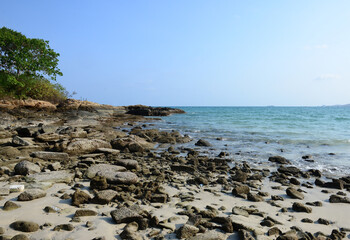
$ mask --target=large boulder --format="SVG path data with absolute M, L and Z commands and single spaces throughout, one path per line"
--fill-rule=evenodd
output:
M 41 170 L 39 166 L 33 163 L 26 160 L 25 160 L 16 164 L 14 168 L 16 174 L 22 175 L 26 175 L 40 172 Z
M 121 138 L 118 138 L 111 141 L 111 144 L 114 149 L 123 150 L 127 149 L 131 152 L 143 152 L 154 148 L 154 144 L 146 141 L 146 139 L 133 135 L 129 135 L 129 136 Z
M 100 148 L 111 148 L 111 144 L 105 141 L 98 139 L 81 139 L 75 138 L 77 139 L 73 139 L 67 146 L 65 150 L 67 152 L 73 154 L 86 153 L 90 153 L 95 151 Z

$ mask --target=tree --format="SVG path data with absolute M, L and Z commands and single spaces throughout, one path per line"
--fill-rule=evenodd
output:
M 37 81 L 56 81 L 56 75 L 62 76 L 62 73 L 58 67 L 58 60 L 59 54 L 49 47 L 49 42 L 42 39 L 28 38 L 20 33 L 2 26 L 0 30 L 0 83 L 2 88 L 8 91 L 14 91 L 16 96 L 20 98 L 27 97 L 26 93 L 32 90 L 33 84 L 30 84 Z

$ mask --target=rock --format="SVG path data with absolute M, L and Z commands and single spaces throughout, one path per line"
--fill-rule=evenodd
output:
M 98 204 L 108 204 L 116 197 L 118 193 L 116 191 L 112 190 L 102 190 L 97 193 L 93 199 L 92 202 Z
M 232 194 L 235 196 L 242 196 L 244 194 L 246 195 L 250 193 L 250 188 L 248 186 L 244 185 L 237 185 L 236 187 L 235 185 L 232 191 Z
M 280 164 L 290 164 L 290 161 L 285 158 L 281 156 L 272 156 L 274 157 L 269 157 L 268 161 L 273 162 Z
M 238 182 L 245 183 L 247 181 L 248 175 L 248 174 L 240 170 L 237 170 L 235 174 L 235 175 L 232 176 L 232 180 Z
M 88 209 L 80 209 L 76 211 L 74 217 L 78 217 L 91 216 L 96 216 L 98 213 L 96 211 Z
M 131 152 L 142 152 L 150 150 L 154 148 L 154 144 L 146 141 L 146 139 L 133 135 L 129 135 L 129 136 L 112 140 L 111 143 L 111 144 L 114 149 L 123 150 L 127 149 Z
M 88 203 L 91 199 L 90 195 L 84 192 L 79 189 L 77 189 L 74 193 L 72 197 L 72 205 L 79 207 L 81 204 Z
M 16 164 L 14 168 L 16 174 L 22 175 L 26 175 L 40 172 L 41 170 L 39 166 L 33 163 L 26 160 L 25 160 Z
M 70 173 L 70 172 L 66 170 L 61 170 L 63 171 L 44 172 L 33 174 L 27 176 L 27 181 L 40 182 L 60 183 L 69 183 L 73 181 L 74 177 L 74 173 Z
M 208 147 L 212 145 L 207 141 L 202 139 L 201 139 L 200 139 L 194 144 L 197 146 L 201 146 Z
M 118 155 L 120 152 L 119 150 L 108 148 L 100 148 L 96 149 L 96 152 L 99 153 L 110 154 L 114 155 Z
M 171 169 L 172 171 L 176 171 L 185 172 L 193 174 L 195 172 L 195 168 L 191 166 L 183 165 L 171 165 Z
M 95 176 L 90 182 L 90 187 L 91 189 L 104 190 L 108 188 L 108 184 L 106 178 L 101 176 Z
M 38 230 L 39 230 L 39 225 L 36 223 L 28 221 L 18 221 L 14 222 L 9 226 L 15 230 L 25 232 L 34 232 Z
M 61 209 L 55 206 L 46 206 L 44 209 L 45 212 L 50 213 L 60 213 L 61 211 Z
M 249 217 L 249 215 L 248 211 L 245 210 L 239 207 L 233 207 L 232 210 L 232 214 L 239 215 L 247 217 Z
M 4 212 L 5 211 L 9 211 L 20 208 L 21 206 L 11 201 L 7 201 L 7 203 L 6 201 L 3 207 Z
M 241 240 L 255 240 L 255 239 L 252 234 L 248 231 L 243 229 L 240 229 L 238 232 L 239 236 Z
M 137 232 L 137 231 L 139 227 L 137 223 L 135 222 L 130 222 L 132 223 L 128 223 L 124 228 L 124 230 L 120 235 L 121 238 L 127 240 L 143 240 L 142 236 L 138 233 Z
M 107 142 L 100 139 L 82 139 L 76 138 L 78 139 L 73 139 L 68 145 L 65 150 L 67 152 L 73 154 L 90 153 L 95 151 L 99 148 L 112 148 L 111 144 Z
M 283 234 L 282 233 L 282 232 L 279 228 L 275 227 L 274 227 L 270 229 L 269 229 L 267 233 L 268 236 L 277 235 Z
M 322 187 L 327 188 L 337 189 L 342 190 L 344 187 L 345 182 L 341 180 L 337 179 L 333 179 L 332 182 L 325 182 Z
M 2 227 L 0 227 L 0 235 L 3 235 L 5 233 L 5 229 Z
M 179 228 L 176 232 L 176 236 L 181 239 L 183 238 L 187 239 L 188 238 L 196 235 L 199 231 L 200 230 L 196 227 L 192 225 L 185 224 Z
M 27 146 L 32 145 L 32 143 L 18 136 L 14 136 L 12 139 L 12 144 L 14 144 L 16 146 Z
M 254 194 L 250 193 L 247 195 L 248 199 L 249 200 L 255 202 L 259 202 L 264 201 L 264 198 L 257 194 Z
M 12 240 L 29 240 L 29 238 L 24 234 L 19 234 L 15 235 L 15 236 L 10 239 Z
M 275 201 L 284 201 L 284 198 L 281 196 L 275 195 L 271 195 L 271 199 Z
M 31 155 L 34 157 L 39 158 L 45 160 L 49 160 L 64 161 L 69 160 L 69 155 L 67 153 L 57 152 L 53 152 L 39 151 L 37 152 L 33 152 Z
M 197 227 L 200 223 L 202 219 L 202 216 L 200 215 L 190 215 L 188 220 L 186 224 L 188 225 L 192 225 Z
M 3 145 L 0 149 L 0 156 L 4 157 L 5 158 L 16 158 L 16 157 L 21 155 L 21 153 L 17 148 L 9 146 L 3 147 Z
M 337 195 L 331 195 L 329 199 L 329 202 L 332 203 L 350 203 L 350 199 L 347 197 L 341 197 Z
M 322 202 L 318 201 L 314 201 L 316 202 L 307 202 L 306 205 L 315 206 L 321 207 L 323 205 Z
M 42 142 L 53 143 L 57 142 L 62 138 L 59 134 L 53 133 L 43 133 L 45 134 L 40 134 L 35 137 L 36 140 Z
M 143 217 L 136 212 L 126 207 L 122 207 L 122 208 L 111 211 L 111 213 L 110 213 L 112 218 L 117 224 L 122 223 L 129 223 L 135 221 L 137 221 L 136 222 L 142 219 Z
M 292 198 L 294 199 L 298 199 L 302 200 L 304 199 L 304 195 L 300 192 L 293 188 L 287 188 L 286 191 L 287 195 Z
M 72 231 L 74 230 L 74 226 L 71 224 L 61 224 L 56 226 L 55 226 L 53 230 L 54 231 L 62 231 L 60 230 L 68 231 Z
M 300 203 L 296 202 L 294 202 L 292 206 L 292 209 L 297 212 L 303 212 L 310 213 L 312 212 L 312 208 L 306 206 Z
M 87 177 L 91 179 L 98 175 L 99 176 L 103 176 L 111 174 L 109 173 L 121 172 L 126 171 L 126 168 L 121 166 L 112 165 L 108 164 L 96 164 L 98 165 L 93 165 L 88 168 L 85 174 Z
M 101 172 L 97 172 L 97 175 L 100 176 L 105 177 L 108 183 L 113 184 L 134 184 L 138 182 L 139 180 L 139 179 L 135 173 L 129 172 L 107 172 L 103 173 Z
M 266 219 L 265 219 L 259 223 L 261 224 L 259 225 L 264 226 L 271 227 L 275 225 L 273 221 Z
M 30 201 L 36 199 L 41 198 L 46 196 L 46 192 L 40 189 L 29 189 L 19 195 L 17 200 L 20 201 Z
M 17 132 L 20 137 L 30 137 L 35 136 L 38 132 L 39 128 L 35 126 L 30 126 L 26 127 L 20 127 L 16 129 Z
M 312 220 L 308 218 L 305 218 L 301 219 L 301 222 L 308 223 L 313 223 L 313 220 Z
M 126 159 L 118 159 L 117 161 L 116 159 L 116 164 L 122 166 L 123 166 L 128 169 L 130 170 L 131 169 L 139 169 L 139 165 L 137 161 L 136 160 Z
M 0 197 L 3 196 L 8 196 L 10 194 L 10 190 L 9 187 L 2 187 L 4 188 L 0 188 Z
M 168 195 L 166 194 L 153 194 L 150 201 L 153 203 L 166 203 L 168 200 Z
M 198 234 L 195 236 L 188 238 L 188 240 L 226 240 L 227 238 L 226 234 L 224 234 L 214 230 L 209 230 L 211 231 L 207 231 L 204 233 Z
M 178 114 L 185 113 L 183 110 L 179 109 L 172 108 L 166 107 L 152 107 L 141 105 L 133 105 L 127 107 L 127 114 L 137 115 L 146 116 L 167 116 L 171 114 Z
M 286 175 L 297 176 L 300 174 L 301 174 L 300 168 L 299 170 L 297 167 L 292 166 L 286 167 L 282 166 L 278 168 L 278 172 L 286 174 Z
M 61 167 L 61 166 L 60 162 L 55 162 L 53 163 L 52 163 L 48 165 L 48 169 L 51 171 L 58 171 Z

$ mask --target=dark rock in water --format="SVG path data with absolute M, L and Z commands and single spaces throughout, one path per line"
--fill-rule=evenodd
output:
M 300 192 L 293 188 L 287 188 L 286 191 L 287 195 L 292 198 L 297 199 L 303 200 L 304 199 L 304 195 Z
M 41 170 L 39 166 L 33 163 L 26 160 L 25 160 L 16 164 L 14 168 L 16 174 L 22 175 L 26 175 L 35 173 L 39 173 Z
M 235 181 L 245 183 L 247 181 L 248 175 L 248 174 L 240 170 L 237 170 L 235 174 L 235 175 L 232 176 L 232 180 Z
M 229 156 L 229 153 L 225 152 L 220 152 L 218 156 L 218 157 L 222 158 L 223 157 Z
M 29 189 L 19 195 L 17 200 L 20 201 L 30 201 L 36 199 L 41 198 L 46 196 L 46 192 L 40 189 Z
M 38 230 L 39 230 L 39 225 L 37 223 L 26 221 L 18 221 L 14 222 L 9 226 L 15 230 L 25 232 L 34 232 Z
M 332 203 L 350 203 L 350 199 L 347 197 L 342 197 L 335 195 L 331 195 L 329 200 L 331 204 Z
M 290 181 L 291 184 L 296 185 L 300 185 L 300 181 L 295 178 L 291 178 Z
M 327 220 L 322 218 L 319 218 L 317 221 L 319 224 L 328 225 L 330 224 L 330 221 Z
M 71 224 L 61 224 L 56 226 L 55 226 L 53 230 L 54 231 L 62 231 L 60 230 L 68 231 L 72 231 L 74 230 L 74 226 Z
M 72 197 L 72 205 L 79 207 L 80 205 L 81 204 L 88 203 L 91 199 L 90 195 L 84 192 L 79 189 L 77 189 L 74 193 Z
M 333 179 L 332 182 L 325 182 L 322 187 L 327 188 L 340 189 L 341 191 L 344 187 L 345 182 L 341 180 L 337 179 Z
M 296 202 L 294 203 L 293 204 L 292 209 L 297 212 L 302 212 L 311 213 L 312 211 L 312 209 L 311 208 L 304 205 L 300 203 Z
M 180 109 L 179 109 L 164 107 L 154 107 L 139 105 L 135 105 L 131 106 L 127 106 L 127 114 L 137 115 L 146 116 L 167 116 L 171 114 L 181 114 L 186 112 Z
M 91 216 L 96 216 L 98 213 L 96 211 L 88 209 L 80 209 L 76 211 L 74 217 L 78 217 Z
M 111 216 L 113 219 L 117 224 L 122 223 L 129 223 L 135 221 L 137 222 L 138 221 L 143 218 L 143 217 L 136 212 L 126 207 L 122 207 L 122 208 L 111 211 Z
M 317 178 L 316 180 L 315 178 L 315 185 L 320 187 L 324 187 L 322 186 L 326 183 L 325 182 Z
M 301 157 L 303 158 L 301 159 L 307 160 L 308 159 L 312 159 L 312 155 L 305 155 Z
M 21 206 L 11 201 L 7 201 L 7 203 L 6 201 L 3 207 L 4 212 L 5 211 L 9 211 L 17 209 L 21 207 Z
M 208 141 L 202 139 L 198 140 L 195 144 L 197 146 L 201 146 L 208 147 L 212 145 L 208 142 Z
M 186 239 L 190 237 L 195 236 L 199 231 L 200 230 L 196 227 L 192 225 L 185 224 L 179 228 L 176 232 L 176 236 L 180 239 L 184 238 Z
M 322 175 L 320 171 L 316 169 L 311 169 L 307 171 L 313 176 L 317 177 L 321 177 Z
M 285 158 L 281 156 L 271 156 L 273 157 L 269 157 L 268 161 L 273 162 L 280 164 L 290 164 L 290 161 Z

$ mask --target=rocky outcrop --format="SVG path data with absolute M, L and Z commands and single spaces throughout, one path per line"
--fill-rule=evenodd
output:
M 135 105 L 131 106 L 126 106 L 127 112 L 125 113 L 129 114 L 145 116 L 167 116 L 171 114 L 181 114 L 186 112 L 180 109 L 179 109 L 164 107 L 153 107 L 141 105 Z

